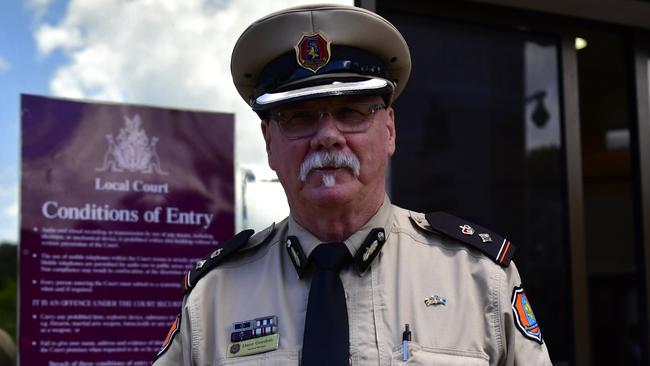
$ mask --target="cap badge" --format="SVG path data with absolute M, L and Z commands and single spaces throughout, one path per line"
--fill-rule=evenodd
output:
M 330 61 L 330 41 L 327 40 L 324 35 L 319 32 L 315 34 L 304 34 L 294 48 L 295 48 L 297 61 L 300 66 L 313 72 L 316 72 Z

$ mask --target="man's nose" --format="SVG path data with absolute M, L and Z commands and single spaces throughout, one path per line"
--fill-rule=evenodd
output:
M 329 113 L 323 113 L 318 122 L 318 129 L 315 134 L 311 139 L 310 144 L 313 149 L 326 148 L 339 148 L 346 144 L 345 135 L 339 131 L 333 116 Z

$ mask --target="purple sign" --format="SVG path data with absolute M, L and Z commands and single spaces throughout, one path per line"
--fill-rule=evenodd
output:
M 122 366 L 148 365 L 159 349 L 181 306 L 183 275 L 193 263 L 233 234 L 234 225 L 233 154 L 233 116 L 229 114 L 183 111 L 131 105 L 92 103 L 22 95 L 22 158 L 19 316 L 20 366 Z

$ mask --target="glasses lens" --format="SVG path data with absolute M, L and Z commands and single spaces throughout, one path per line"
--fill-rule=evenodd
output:
M 362 132 L 368 129 L 373 119 L 374 112 L 384 107 L 380 104 L 360 103 L 349 104 L 338 107 L 332 111 L 332 115 L 337 122 L 337 126 L 341 132 Z
M 362 132 L 368 129 L 372 121 L 374 112 L 385 107 L 383 104 L 359 103 L 352 103 L 348 104 L 335 106 L 329 111 L 323 111 L 311 109 L 291 109 L 279 111 L 271 116 L 271 119 L 276 120 L 283 134 L 290 139 L 294 139 L 312 136 L 317 132 L 320 119 L 326 114 L 330 114 L 336 124 L 337 128 L 342 132 Z
M 289 138 L 297 138 L 309 136 L 315 133 L 320 116 L 320 112 L 316 110 L 288 110 L 277 113 L 277 120 L 280 127 L 285 136 Z

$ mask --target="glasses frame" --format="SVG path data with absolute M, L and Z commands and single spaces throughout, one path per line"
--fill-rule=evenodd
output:
M 326 109 L 314 109 L 306 108 L 293 110 L 296 112 L 305 111 L 314 111 L 318 113 L 318 118 L 313 122 L 316 127 L 326 114 L 330 116 L 334 122 L 339 132 L 346 134 L 355 133 L 361 133 L 368 130 L 374 120 L 375 113 L 380 110 L 388 108 L 388 107 L 385 103 L 365 102 L 359 102 L 355 103 L 347 103 L 334 105 Z M 367 105 L 368 109 L 367 114 L 363 114 L 369 123 L 364 129 L 352 131 L 345 131 L 341 129 L 341 121 L 336 118 L 334 113 L 330 112 L 331 109 L 341 108 L 350 105 Z M 288 135 L 285 129 L 286 124 L 289 122 L 283 115 L 282 110 L 274 113 L 269 113 L 268 120 L 272 120 L 276 122 L 282 135 L 289 140 L 295 140 L 312 137 L 318 132 L 317 126 L 312 133 L 295 136 Z

